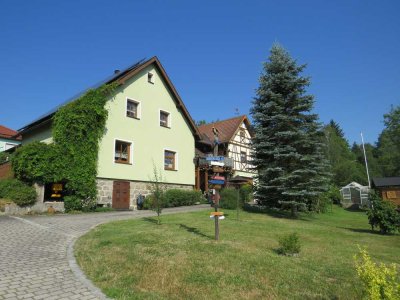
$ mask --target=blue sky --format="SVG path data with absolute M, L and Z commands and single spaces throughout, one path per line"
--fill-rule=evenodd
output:
M 144 57 L 158 56 L 194 119 L 216 120 L 233 117 L 237 108 L 240 114 L 248 114 L 262 68 L 262 62 L 266 60 L 273 42 L 280 42 L 299 63 L 307 63 L 305 74 L 312 77 L 312 84 L 308 91 L 316 96 L 315 111 L 326 124 L 331 118 L 339 122 L 350 142 L 360 141 L 359 131 L 363 131 L 366 141 L 375 142 L 383 127 L 383 114 L 389 111 L 391 105 L 400 105 L 400 1 L 151 1 L 2 1 L 0 13 L 0 67 L 1 97 L 0 124 L 18 129 L 78 92 L 112 74 L 113 70 L 125 67 Z

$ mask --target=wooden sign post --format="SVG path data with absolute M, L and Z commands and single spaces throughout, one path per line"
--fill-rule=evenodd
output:
M 210 162 L 210 164 L 213 168 L 214 175 L 208 180 L 208 184 L 212 185 L 214 190 L 214 209 L 215 211 L 211 213 L 211 217 L 213 217 L 215 222 L 215 240 L 218 241 L 219 239 L 219 218 L 223 219 L 223 213 L 218 211 L 220 196 L 219 191 L 225 182 L 225 178 L 223 176 L 219 176 L 219 173 L 224 171 L 223 167 L 225 166 L 225 156 L 219 156 L 218 146 L 219 142 L 219 132 L 217 128 L 213 127 L 212 129 L 214 136 L 214 147 L 213 156 L 209 156 L 205 159 Z

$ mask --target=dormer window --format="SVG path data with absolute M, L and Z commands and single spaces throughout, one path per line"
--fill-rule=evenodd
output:
M 148 82 L 154 84 L 154 74 L 150 72 L 149 71 L 147 75 L 148 79 Z

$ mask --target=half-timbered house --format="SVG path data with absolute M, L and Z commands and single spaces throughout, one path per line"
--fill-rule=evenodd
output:
M 227 179 L 239 176 L 246 179 L 251 183 L 256 174 L 251 163 L 251 154 L 252 150 L 250 142 L 253 135 L 251 129 L 250 123 L 246 115 L 236 117 L 225 120 L 198 126 L 198 130 L 201 138 L 196 143 L 196 188 L 204 191 L 208 191 L 208 179 L 211 174 L 214 174 L 217 168 L 220 172 Z M 223 166 L 214 166 L 207 160 L 207 156 L 224 156 Z

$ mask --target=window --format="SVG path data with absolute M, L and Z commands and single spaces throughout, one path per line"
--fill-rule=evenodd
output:
M 176 157 L 176 153 L 168 150 L 165 150 L 164 153 L 164 169 L 167 170 L 176 170 L 175 165 L 176 167 L 175 161 Z
M 240 129 L 240 143 L 245 143 L 246 141 L 246 135 L 244 129 Z
M 148 82 L 154 84 L 154 77 L 153 73 L 149 72 L 148 73 Z
M 170 115 L 169 113 L 164 111 L 160 111 L 160 126 L 166 127 L 170 127 Z
M 240 156 L 240 162 L 242 163 L 246 163 L 247 161 L 247 153 L 245 151 L 241 151 Z
M 136 118 L 138 119 L 139 117 L 139 102 L 138 102 L 128 99 L 127 102 L 127 106 L 126 113 L 127 117 Z
M 115 156 L 114 154 L 115 162 L 118 163 L 122 163 L 129 164 L 130 162 L 130 157 L 131 143 L 124 142 L 120 141 L 117 140 L 115 143 Z

